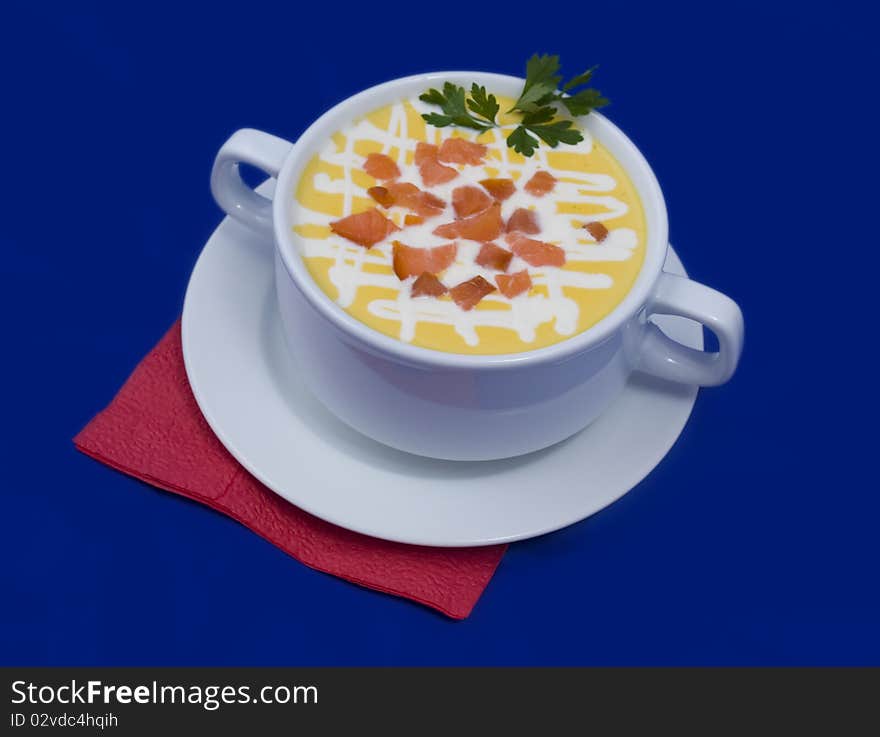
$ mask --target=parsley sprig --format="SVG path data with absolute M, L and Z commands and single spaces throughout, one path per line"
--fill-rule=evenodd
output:
M 507 139 L 508 146 L 527 157 L 532 155 L 539 144 L 538 137 L 554 149 L 560 143 L 575 144 L 584 139 L 582 135 L 569 119 L 555 120 L 556 112 L 555 104 L 562 104 L 572 116 L 585 116 L 595 109 L 607 105 L 609 101 L 597 90 L 591 87 L 585 87 L 592 79 L 596 67 L 592 67 L 567 81 L 562 87 L 562 92 L 558 91 L 562 77 L 559 73 L 560 64 L 558 56 L 534 54 L 527 63 L 526 78 L 522 93 L 509 112 L 517 111 L 523 113 L 521 123 Z
M 534 54 L 527 62 L 525 83 L 520 96 L 508 112 L 521 114 L 521 121 L 507 139 L 507 146 L 527 157 L 532 156 L 542 140 L 553 149 L 561 143 L 573 145 L 584 139 L 570 119 L 557 119 L 557 106 L 562 105 L 572 117 L 585 116 L 593 110 L 607 105 L 609 101 L 596 89 L 588 86 L 597 67 L 592 67 L 568 80 L 559 88 L 563 78 L 559 73 L 559 56 Z M 500 108 L 494 95 L 488 94 L 484 87 L 473 84 L 469 94 L 461 87 L 446 81 L 442 92 L 432 88 L 419 97 L 422 101 L 440 106 L 442 113 L 429 113 L 422 116 L 428 123 L 437 127 L 456 125 L 471 128 L 481 132 L 497 126 L 495 119 Z
M 463 88 L 446 81 L 442 92 L 432 88 L 418 98 L 427 103 L 440 106 L 444 114 L 430 113 L 422 116 L 429 124 L 439 127 L 454 125 L 485 131 L 496 126 L 495 118 L 500 108 L 494 95 L 487 94 L 485 87 L 472 84 L 469 98 Z

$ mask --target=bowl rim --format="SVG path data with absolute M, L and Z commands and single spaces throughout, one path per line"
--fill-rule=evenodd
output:
M 273 205 L 273 227 L 276 247 L 289 277 L 310 305 L 349 339 L 372 352 L 407 364 L 446 369 L 497 369 L 516 368 L 569 359 L 604 342 L 641 310 L 649 300 L 662 270 L 668 246 L 668 218 L 664 199 L 658 182 L 649 164 L 633 142 L 605 116 L 594 111 L 584 119 L 584 127 L 607 148 L 627 172 L 641 199 L 646 221 L 646 249 L 644 261 L 634 284 L 622 301 L 607 315 L 590 328 L 549 346 L 515 353 L 499 354 L 459 354 L 408 344 L 370 327 L 351 315 L 328 296 L 312 278 L 296 244 L 290 200 L 301 170 L 327 137 L 352 120 L 390 103 L 401 96 L 411 96 L 430 86 L 447 81 L 465 84 L 476 82 L 500 94 L 515 96 L 523 82 L 522 78 L 494 73 L 469 71 L 423 73 L 396 79 L 373 86 L 343 100 L 319 116 L 292 145 L 279 171 Z

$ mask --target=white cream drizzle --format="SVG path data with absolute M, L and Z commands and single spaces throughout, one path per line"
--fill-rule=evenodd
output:
M 419 322 L 451 325 L 469 346 L 479 345 L 478 326 L 490 326 L 513 330 L 525 344 L 535 340 L 537 327 L 552 320 L 557 333 L 566 337 L 577 331 L 579 303 L 565 296 L 562 288 L 607 289 L 614 283 L 609 275 L 546 267 L 536 270 L 514 256 L 507 273 L 529 268 L 534 285 L 544 285 L 548 294 L 522 294 L 510 300 L 497 291 L 484 298 L 483 303 L 510 308 L 461 310 L 454 302 L 410 295 L 411 278 L 402 283 L 395 275 L 363 271 L 366 264 L 390 264 L 393 240 L 402 238 L 397 232 L 368 251 L 332 233 L 327 239 L 301 237 L 303 257 L 333 257 L 328 276 L 338 291 L 337 303 L 345 309 L 354 302 L 359 288 L 371 286 L 397 290 L 397 299 L 374 299 L 367 307 L 374 316 L 400 322 L 400 340 L 411 343 Z M 594 242 L 584 230 L 572 223 L 609 220 L 627 213 L 628 204 L 608 194 L 618 185 L 612 176 L 578 171 L 556 171 L 550 166 L 543 146 L 522 165 L 510 162 L 505 138 L 514 125 L 493 129 L 490 148 L 500 151 L 500 159 L 487 159 L 482 166 L 461 166 L 447 163 L 460 173 L 453 181 L 431 187 L 430 191 L 451 204 L 453 189 L 488 178 L 484 166 L 499 170 L 495 177 L 516 179 L 517 191 L 501 205 L 505 222 L 517 207 L 535 210 L 541 229 L 539 239 L 564 248 L 567 262 L 626 261 L 638 245 L 636 232 L 628 228 L 614 228 L 600 245 Z M 343 169 L 343 178 L 333 179 L 325 173 L 315 174 L 312 186 L 322 193 L 343 194 L 343 214 L 351 214 L 353 197 L 368 197 L 366 191 L 352 180 L 351 171 L 363 167 L 364 158 L 353 150 L 357 141 L 367 139 L 380 143 L 385 154 L 396 148 L 401 181 L 423 186 L 417 166 L 406 162 L 405 152 L 415 150 L 417 142 L 408 137 L 406 112 L 403 101 L 392 106 L 388 130 L 379 129 L 367 117 L 342 130 L 346 145 L 340 152 L 332 139 L 320 153 L 320 160 Z M 456 260 L 442 276 L 448 287 L 479 275 L 494 285 L 496 273 L 473 262 L 481 244 L 459 238 Z M 430 248 L 450 242 L 432 233 L 437 226 L 455 218 L 450 204 L 443 213 L 415 226 L 407 226 L 403 240 L 412 247 Z M 559 177 L 553 191 L 543 197 L 533 197 L 521 187 L 541 168 Z M 339 218 L 312 210 L 295 201 L 295 223 L 325 225 Z M 606 211 L 588 216 L 557 214 L 557 202 L 598 204 Z M 452 134 L 452 129 L 427 126 L 429 141 L 438 145 Z M 584 141 L 565 150 L 585 154 L 592 150 L 592 137 L 584 130 Z M 417 99 L 405 101 L 420 113 L 432 109 Z M 393 206 L 391 214 L 399 224 L 405 211 Z

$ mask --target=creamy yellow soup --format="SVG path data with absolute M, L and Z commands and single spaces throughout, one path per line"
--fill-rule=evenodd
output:
M 307 163 L 295 191 L 292 222 L 307 269 L 321 289 L 351 315 L 372 329 L 414 345 L 445 352 L 469 354 L 501 354 L 528 351 L 555 344 L 590 328 L 615 309 L 633 286 L 644 260 L 646 236 L 644 211 L 635 187 L 617 160 L 584 129 L 582 143 L 550 149 L 543 143 L 530 159 L 519 155 L 505 145 L 517 119 L 501 115 L 501 127 L 481 133 L 457 127 L 437 128 L 426 124 L 420 115 L 433 109 L 414 97 L 377 110 L 331 136 L 323 150 Z M 447 295 L 441 297 L 411 296 L 413 278 L 400 280 L 392 268 L 393 240 L 418 248 L 431 248 L 451 241 L 432 233 L 437 226 L 456 220 L 451 195 L 457 187 L 474 185 L 487 178 L 506 178 L 515 180 L 517 191 L 500 205 L 505 223 L 518 207 L 534 211 L 541 233 L 527 236 L 565 249 L 564 266 L 531 266 L 515 255 L 505 272 L 528 270 L 533 286 L 526 292 L 509 299 L 497 290 L 484 297 L 473 309 L 463 310 Z M 416 225 L 405 224 L 406 210 L 396 205 L 379 210 L 401 228 L 368 249 L 332 232 L 330 223 L 377 206 L 366 190 L 380 183 L 362 170 L 369 153 L 385 153 L 399 165 L 401 182 L 411 182 L 446 201 L 447 210 Z M 414 162 L 415 147 L 421 141 L 439 145 L 447 137 L 460 137 L 488 146 L 482 165 L 447 164 L 459 173 L 447 183 L 426 187 Z M 458 238 L 455 261 L 439 277 L 448 288 L 478 275 L 494 286 L 498 272 L 475 263 L 481 244 Z M 558 180 L 552 191 L 538 198 L 523 187 L 537 171 L 547 171 Z M 597 221 L 606 227 L 608 235 L 598 242 L 584 226 Z M 502 110 L 508 109 L 513 101 L 500 99 Z M 493 242 L 508 249 L 503 235 Z

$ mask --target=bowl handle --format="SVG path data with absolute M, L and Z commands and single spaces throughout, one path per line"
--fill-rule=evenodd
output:
M 223 145 L 216 156 L 211 175 L 211 191 L 216 201 L 227 214 L 247 226 L 265 235 L 272 235 L 272 201 L 257 193 L 242 180 L 239 170 L 241 162 L 253 165 L 272 177 L 276 177 L 292 145 L 289 141 L 255 129 L 242 129 L 235 132 Z
M 681 383 L 709 386 L 719 385 L 728 381 L 736 369 L 743 348 L 744 328 L 742 313 L 737 304 L 724 294 L 692 280 L 663 272 L 646 310 L 647 317 L 658 314 L 682 316 L 699 322 L 714 332 L 719 341 L 719 351 L 714 353 L 689 348 L 670 338 L 651 322 L 647 322 L 636 370 Z

